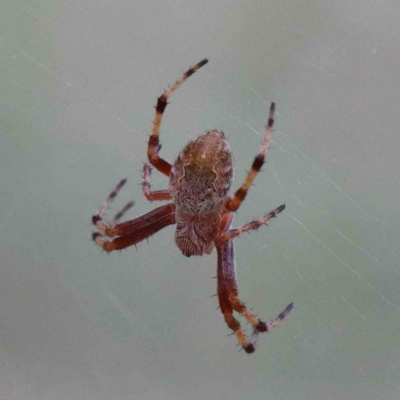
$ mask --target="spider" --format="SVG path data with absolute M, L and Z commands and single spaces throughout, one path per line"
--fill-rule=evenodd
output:
M 231 227 L 234 212 L 238 210 L 256 176 L 263 165 L 274 121 L 275 104 L 271 103 L 265 135 L 259 151 L 243 184 L 233 195 L 228 195 L 233 177 L 233 164 L 231 150 L 223 132 L 215 129 L 207 132 L 188 143 L 178 156 L 173 165 L 160 157 L 159 152 L 161 147 L 159 137 L 160 126 L 169 98 L 187 79 L 209 61 L 204 59 L 188 70 L 158 98 L 152 130 L 148 143 L 148 162 L 144 164 L 142 187 L 143 194 L 149 201 L 164 200 L 170 202 L 132 220 L 118 223 L 127 210 L 133 206 L 133 202 L 128 203 L 109 223 L 103 220 L 104 213 L 125 183 L 126 179 L 120 181 L 97 213 L 91 218 L 98 231 L 92 234 L 94 242 L 108 252 L 124 249 L 146 239 L 168 225 L 176 224 L 175 243 L 186 257 L 198 255 L 210 254 L 215 246 L 218 258 L 217 269 L 217 292 L 220 308 L 227 325 L 235 334 L 239 343 L 247 353 L 254 353 L 257 336 L 261 332 L 268 332 L 288 315 L 293 307 L 293 303 L 289 304 L 272 322 L 266 323 L 256 317 L 239 298 L 235 272 L 234 244 L 233 239 L 245 232 L 259 228 L 285 209 L 285 205 L 281 205 L 261 218 L 237 228 Z M 169 188 L 151 191 L 151 165 L 169 178 Z M 233 310 L 242 315 L 254 328 L 249 339 L 245 334 L 238 320 L 233 316 Z

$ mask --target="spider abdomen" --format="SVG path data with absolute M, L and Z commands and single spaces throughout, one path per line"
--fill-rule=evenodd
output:
M 210 254 L 215 245 L 214 241 L 218 234 L 218 229 L 221 217 L 219 211 L 216 211 L 208 214 L 196 215 L 184 213 L 179 209 L 176 209 L 175 214 L 176 225 L 175 240 L 178 247 L 185 256 L 202 255 L 205 253 Z
M 185 213 L 196 215 L 202 215 L 211 213 L 220 209 L 221 206 L 226 198 L 232 182 L 233 170 L 233 165 L 231 151 L 222 131 L 213 130 L 202 135 L 190 142 L 179 155 L 173 166 L 170 177 L 170 193 L 178 209 Z
M 221 215 L 220 210 L 226 198 L 232 182 L 233 166 L 231 151 L 222 131 L 213 130 L 202 135 L 189 143 L 178 156 L 171 170 L 169 191 L 176 206 L 175 217 L 177 225 L 175 236 L 175 242 L 185 256 L 200 255 L 211 252 L 214 246 L 214 240 L 217 236 Z

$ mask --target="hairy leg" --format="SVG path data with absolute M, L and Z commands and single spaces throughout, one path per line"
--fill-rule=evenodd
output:
M 239 304 L 242 304 L 238 298 L 238 292 L 235 274 L 234 249 L 234 245 L 232 240 L 229 240 L 217 245 L 218 262 L 217 279 L 217 292 L 221 311 L 228 326 L 235 334 L 238 341 L 244 350 L 248 353 L 254 352 L 254 344 L 250 343 L 243 331 L 238 320 L 233 315 L 233 310 L 237 310 Z
M 92 237 L 95 242 L 106 251 L 120 250 L 136 244 L 141 241 L 149 237 L 168 225 L 175 224 L 175 205 L 170 203 L 159 207 L 152 211 L 137 218 L 112 226 L 109 225 L 102 220 L 95 216 L 92 220 L 98 229 L 98 232 L 93 233 Z M 119 236 L 111 241 L 104 239 L 104 236 L 112 237 Z
M 235 192 L 234 196 L 227 199 L 225 203 L 225 207 L 230 211 L 236 211 L 240 206 L 246 196 L 249 189 L 258 173 L 262 167 L 265 161 L 265 156 L 267 151 L 274 122 L 275 103 L 271 103 L 269 114 L 268 123 L 266 129 L 265 135 L 258 154 L 254 160 L 251 169 L 246 177 L 245 181 L 239 189 Z
M 209 60 L 204 59 L 193 67 L 188 69 L 175 83 L 165 90 L 163 94 L 158 98 L 156 107 L 155 118 L 153 124 L 152 134 L 150 136 L 148 144 L 148 159 L 152 165 L 166 176 L 170 176 L 171 164 L 159 157 L 158 152 L 160 148 L 159 139 L 159 134 L 162 117 L 168 103 L 168 99 L 172 94 L 176 90 L 185 82 L 185 80 L 195 73 L 200 68 L 206 64 Z
M 245 232 L 252 230 L 256 230 L 260 227 L 265 224 L 273 218 L 274 218 L 281 212 L 285 209 L 285 205 L 282 205 L 277 208 L 258 220 L 253 221 L 242 226 L 241 227 L 229 229 L 228 231 L 222 233 L 218 236 L 218 240 L 225 240 L 232 239 L 240 235 Z
M 98 231 L 92 234 L 93 240 L 106 251 L 120 250 L 135 244 L 147 238 L 168 225 L 175 224 L 175 205 L 170 203 L 157 208 L 146 214 L 134 219 L 122 223 L 118 223 L 128 209 L 133 206 L 133 202 L 126 204 L 122 210 L 117 213 L 113 219 L 109 222 L 102 220 L 105 212 L 126 182 L 126 179 L 120 181 L 113 191 L 109 195 L 107 199 L 100 209 L 92 218 L 92 223 L 97 227 Z M 113 237 L 119 236 L 111 241 L 105 239 L 104 236 Z
M 165 189 L 153 191 L 149 190 L 151 189 L 151 165 L 148 161 L 146 164 L 145 162 L 143 169 L 143 173 L 142 190 L 145 197 L 150 201 L 161 200 L 159 201 L 166 200 L 170 200 L 171 198 L 170 192 L 169 189 Z
M 283 320 L 293 307 L 293 303 L 289 304 L 279 315 L 275 320 L 268 324 L 257 318 L 245 305 L 239 298 L 235 272 L 234 244 L 232 239 L 224 236 L 231 232 L 234 238 L 244 231 L 257 228 L 255 226 L 251 227 L 251 223 L 244 226 L 242 232 L 238 233 L 234 230 L 229 229 L 233 217 L 233 213 L 225 213 L 221 219 L 219 230 L 219 235 L 215 241 L 218 257 L 217 282 L 217 291 L 220 307 L 228 327 L 232 329 L 236 336 L 239 343 L 247 353 L 252 353 L 255 349 L 255 344 L 259 333 L 268 331 L 278 324 L 282 320 Z M 233 315 L 233 310 L 242 315 L 253 327 L 253 331 L 250 340 L 246 337 L 243 331 L 238 320 Z M 270 214 L 271 219 L 274 215 L 272 211 Z M 245 226 L 249 226 L 247 230 Z

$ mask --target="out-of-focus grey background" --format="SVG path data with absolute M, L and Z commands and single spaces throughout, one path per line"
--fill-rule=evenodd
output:
M 4 0 L 0 11 L 0 131 L 1 135 L 0 400 L 129 399 L 153 400 L 164 399 L 398 399 L 400 395 L 400 265 L 399 232 L 400 186 L 399 182 L 400 114 L 400 3 L 396 1 L 220 1 L 96 1 Z M 173 95 L 162 125 L 162 155 L 171 162 L 190 139 L 212 128 L 224 129 L 236 158 L 235 188 L 242 182 L 261 143 L 270 102 L 277 103 L 277 119 L 268 161 L 233 223 L 240 226 L 285 202 L 288 209 L 266 227 L 236 240 L 236 256 L 241 298 L 263 318 L 274 318 L 291 300 L 296 304 L 289 317 L 269 334 L 261 336 L 256 353 L 250 357 L 238 349 L 217 308 L 215 285 L 216 255 L 186 259 L 174 245 L 172 226 L 128 251 L 107 255 L 91 242 L 91 217 L 120 178 L 128 177 L 128 183 L 107 215 L 111 216 L 131 198 L 137 202 L 128 217 L 138 216 L 157 206 L 144 201 L 139 183 L 156 99 L 185 69 L 207 56 L 211 62 L 191 78 Z M 154 188 L 167 187 L 167 179 L 154 173 Z

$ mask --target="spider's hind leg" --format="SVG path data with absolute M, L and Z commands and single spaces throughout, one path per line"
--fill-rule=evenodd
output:
M 250 343 L 255 344 L 257 340 L 259 332 L 268 332 L 287 316 L 292 309 L 294 305 L 292 301 L 272 322 L 266 323 L 262 322 L 263 326 L 262 330 L 259 328 L 254 327 L 253 330 L 252 334 L 250 338 Z
M 238 292 L 235 274 L 234 245 L 232 240 L 228 240 L 223 242 L 217 242 L 216 245 L 218 257 L 217 282 L 217 292 L 221 311 L 228 326 L 234 333 L 239 343 L 246 352 L 250 353 L 254 352 L 254 344 L 249 341 L 242 328 L 239 322 L 233 315 L 233 310 L 244 314 L 245 305 L 238 299 Z
M 293 303 L 289 304 L 284 311 L 280 313 L 276 319 L 269 323 L 266 323 L 256 317 L 245 305 L 239 298 L 235 272 L 234 244 L 232 238 L 239 235 L 242 232 L 259 227 L 262 223 L 253 222 L 257 225 L 247 224 L 248 229 L 237 230 L 229 229 L 232 218 L 232 213 L 226 213 L 223 217 L 220 224 L 220 232 L 215 242 L 218 256 L 218 264 L 217 275 L 218 281 L 217 286 L 217 290 L 220 307 L 227 324 L 234 332 L 240 344 L 247 353 L 252 353 L 255 349 L 254 345 L 260 332 L 267 332 L 270 330 L 286 317 L 293 307 Z M 239 322 L 233 317 L 233 310 L 242 315 L 253 327 L 253 332 L 249 340 L 244 333 Z M 269 215 L 273 216 L 273 211 Z

